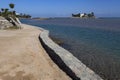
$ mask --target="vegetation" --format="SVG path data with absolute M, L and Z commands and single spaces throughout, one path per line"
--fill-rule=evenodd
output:
M 27 14 L 20 13 L 20 14 L 16 16 L 19 18 L 31 18 L 31 15 Z
M 14 11 L 15 5 L 16 4 L 10 3 L 9 6 L 9 8 L 1 8 L 0 11 L 0 16 L 1 16 L 7 19 L 13 26 L 8 28 L 11 29 L 15 29 L 20 28 L 21 30 L 21 25 L 20 25 L 18 20 L 17 17 L 19 18 L 23 17 L 21 18 L 30 18 L 32 16 L 28 15 L 24 14 L 25 15 L 19 14 L 21 15 L 17 15 L 15 9 Z
M 10 3 L 9 6 L 12 10 L 11 11 L 11 16 L 14 17 L 15 16 L 16 18 L 16 11 L 13 10 L 15 6 L 13 3 Z
M 11 17 L 16 17 L 16 11 L 13 10 L 14 8 L 15 5 L 12 3 L 10 4 L 9 5 L 9 6 L 12 10 L 11 10 L 7 8 L 1 8 L 0 12 L 0 16 L 2 16 L 6 18 Z
M 31 16 L 27 14 L 23 14 L 22 13 L 18 15 L 16 14 L 16 11 L 14 10 L 15 4 L 11 3 L 9 4 L 9 8 L 1 8 L 1 10 L 0 10 L 0 16 L 6 17 L 5 18 L 9 18 L 9 17 L 12 17 L 13 19 L 15 19 L 15 17 L 18 17 L 18 18 L 31 18 Z M 11 8 L 9 9 L 9 8 Z M 10 9 L 12 9 L 10 10 Z
M 8 30 L 12 30 L 19 29 L 19 27 L 15 26 L 11 26 L 7 28 L 4 29 Z
M 16 16 L 16 11 L 14 11 L 15 4 L 11 3 L 9 4 L 9 8 L 1 8 L 0 12 L 0 16 L 4 17 L 5 18 L 12 24 L 14 25 L 12 27 L 8 27 L 12 29 L 12 28 L 16 29 L 20 27 L 19 23 L 17 23 Z M 10 9 L 11 9 L 11 10 L 10 11 Z
M 14 8 L 15 5 L 12 3 L 10 3 L 9 6 L 11 9 L 15 9 Z
M 94 13 L 92 12 L 89 14 L 86 15 L 89 17 L 94 17 Z
M 72 14 L 72 17 L 80 17 L 80 13 L 76 14 Z

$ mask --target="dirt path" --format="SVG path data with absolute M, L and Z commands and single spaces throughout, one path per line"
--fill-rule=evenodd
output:
M 41 31 L 38 29 L 34 27 L 23 24 L 22 23 L 22 27 L 25 27 L 21 30 L 0 30 L 0 80 L 71 80 L 66 74 L 57 67 L 49 57 L 45 51 L 44 50 L 39 41 L 38 37 Z

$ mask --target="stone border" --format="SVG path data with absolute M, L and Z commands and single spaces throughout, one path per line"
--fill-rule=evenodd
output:
M 46 51 L 54 62 L 68 75 L 74 80 L 103 80 L 102 78 L 98 76 L 98 75 L 85 65 L 79 60 L 75 57 L 71 54 L 73 53 L 71 53 L 58 45 L 52 41 L 49 37 L 49 31 L 47 30 L 42 29 L 44 28 L 39 28 L 43 30 L 42 31 L 39 37 L 42 44 Z

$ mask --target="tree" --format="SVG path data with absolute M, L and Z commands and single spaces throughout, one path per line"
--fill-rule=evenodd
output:
M 7 8 L 5 8 L 5 12 L 8 12 L 9 9 Z
M 1 12 L 0 15 L 6 17 L 7 17 L 9 13 L 9 9 L 7 8 L 1 8 Z
M 76 14 L 72 14 L 72 17 L 80 17 L 80 13 Z
M 89 19 L 91 17 L 93 16 L 90 14 L 88 14 Z
M 13 11 L 13 15 L 16 15 L 16 11 Z
M 10 9 L 6 8 L 5 8 L 4 13 L 7 17 L 8 11 Z
M 10 3 L 9 6 L 11 9 L 14 9 L 15 5 L 16 4 Z
M 94 12 L 91 12 L 91 16 L 94 17 Z
M 94 12 L 92 12 L 88 14 L 89 19 L 90 18 L 94 18 L 95 17 Z
M 0 15 L 1 17 L 2 13 L 0 10 Z
M 1 11 L 4 12 L 4 8 L 1 8 Z
M 14 9 L 15 5 L 16 4 L 10 3 L 9 6 L 11 9 Z M 13 17 L 17 16 L 16 15 L 15 11 L 14 10 L 10 12 L 12 13 L 11 16 Z

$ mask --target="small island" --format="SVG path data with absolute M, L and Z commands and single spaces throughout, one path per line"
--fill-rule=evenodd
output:
M 77 18 L 95 18 L 94 12 L 89 13 L 87 14 L 88 13 L 84 13 L 72 14 L 72 17 Z

